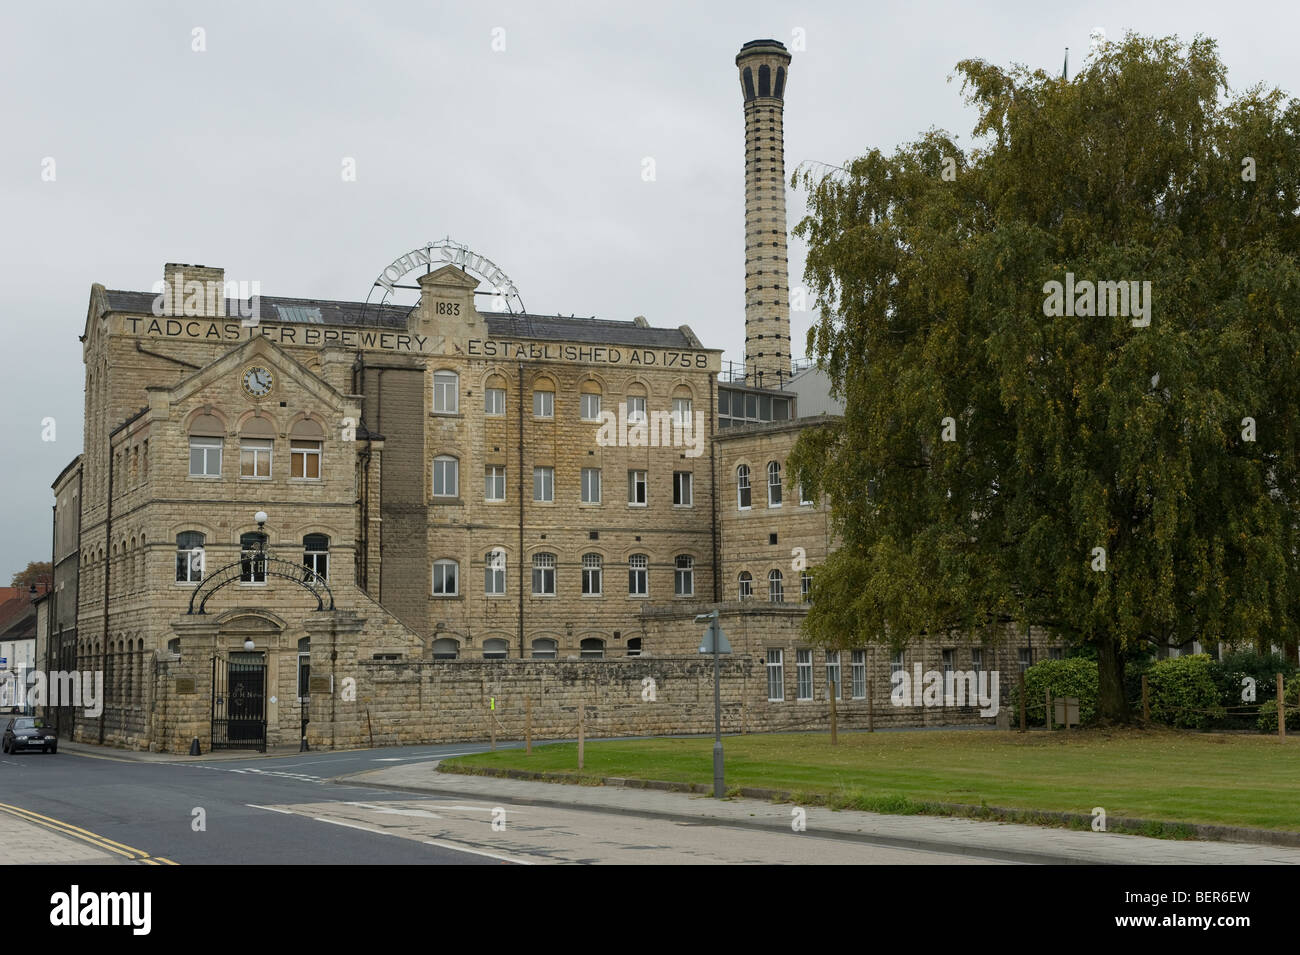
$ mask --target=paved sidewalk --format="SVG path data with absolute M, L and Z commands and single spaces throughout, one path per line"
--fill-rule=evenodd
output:
M 1162 840 L 1129 835 L 976 821 L 962 818 L 889 815 L 810 806 L 804 807 L 808 834 L 907 848 L 929 849 L 1018 862 L 1065 864 L 1300 864 L 1300 849 L 1242 843 Z M 336 781 L 420 793 L 432 793 L 493 801 L 586 809 L 723 826 L 742 826 L 790 831 L 794 806 L 741 798 L 715 800 L 707 796 L 614 786 L 581 786 L 437 772 L 437 759 L 339 777 Z
M 22 819 L 0 810 L 0 865 L 62 864 L 123 864 L 127 862 L 123 857 L 91 845 L 84 841 L 59 834 L 37 823 Z

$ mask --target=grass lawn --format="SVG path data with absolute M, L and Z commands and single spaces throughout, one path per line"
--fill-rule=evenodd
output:
M 1094 807 L 1104 807 L 1108 817 L 1132 817 L 1176 823 L 1202 823 L 1300 831 L 1300 740 L 1261 736 L 1185 733 L 1169 730 L 1073 730 L 1069 733 L 957 731 L 842 733 L 833 748 L 827 736 L 804 734 L 724 736 L 727 786 L 779 789 L 834 807 L 908 813 L 940 811 L 928 802 L 1091 814 Z M 587 742 L 583 778 L 614 776 L 712 784 L 712 739 L 657 739 L 625 742 Z M 468 770 L 486 767 L 576 773 L 576 744 L 537 745 L 530 757 L 520 749 L 460 757 L 446 762 Z

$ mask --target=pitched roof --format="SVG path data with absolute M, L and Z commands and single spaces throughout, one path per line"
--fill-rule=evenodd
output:
M 682 328 L 653 328 L 634 320 L 627 321 L 544 315 L 485 312 L 489 334 L 495 337 L 552 341 L 568 341 L 666 348 L 699 348 Z M 324 300 L 261 296 L 258 300 L 260 318 L 267 321 L 392 329 L 405 329 L 412 306 L 398 306 Z M 109 310 L 139 314 L 152 314 L 156 293 L 106 289 Z M 226 299 L 226 315 L 236 319 L 241 313 L 238 301 Z M 247 315 L 250 310 L 246 303 L 241 311 Z

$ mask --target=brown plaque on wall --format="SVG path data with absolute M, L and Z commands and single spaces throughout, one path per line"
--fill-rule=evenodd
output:
M 196 682 L 194 677 L 177 677 L 175 680 L 175 693 L 178 695 L 191 695 L 196 693 Z
M 311 676 L 309 679 L 309 692 L 315 694 L 317 693 L 326 694 L 330 693 L 330 680 L 328 676 Z

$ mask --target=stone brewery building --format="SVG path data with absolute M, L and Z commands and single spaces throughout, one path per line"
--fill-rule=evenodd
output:
M 748 42 L 737 57 L 746 123 L 745 356 L 743 371 L 723 373 L 720 350 L 707 347 L 688 326 L 533 315 L 496 263 L 448 240 L 402 255 L 379 276 L 377 303 L 245 295 L 217 268 L 168 263 L 154 292 L 92 288 L 84 327 L 85 449 L 55 480 L 54 582 L 38 657 L 45 670 L 103 671 L 107 699 L 96 717 L 64 697 L 48 710 L 63 737 L 165 751 L 293 744 L 303 732 L 316 747 L 392 743 L 523 735 L 526 720 L 539 738 L 572 735 L 581 709 L 589 734 L 707 732 L 712 726 L 712 671 L 694 615 L 718 607 L 734 652 L 724 663 L 724 720 L 727 731 L 824 727 L 832 684 L 844 726 L 978 720 L 975 707 L 891 707 L 891 668 L 1013 668 L 1047 649 L 1039 632 L 983 645 L 953 638 L 915 642 L 898 658 L 876 647 L 824 652 L 801 638 L 809 575 L 832 545 L 827 507 L 787 479 L 785 458 L 799 434 L 839 411 L 817 369 L 792 369 L 781 115 L 791 57 L 779 42 Z M 396 304 L 397 288 L 419 293 L 414 304 Z

